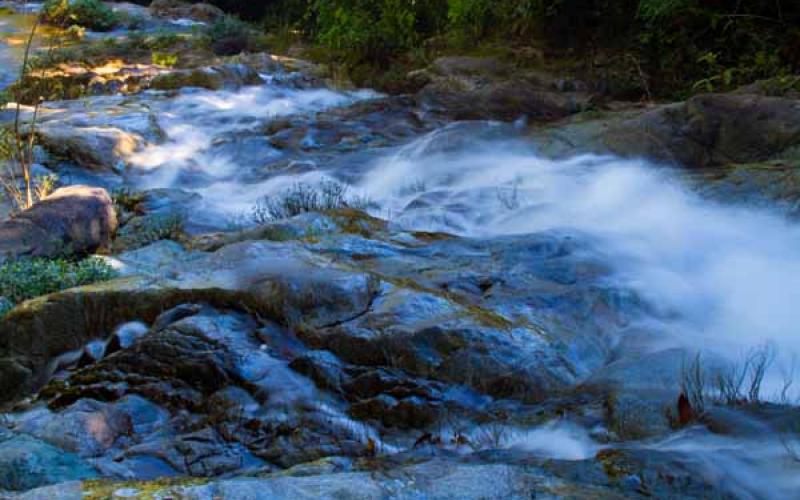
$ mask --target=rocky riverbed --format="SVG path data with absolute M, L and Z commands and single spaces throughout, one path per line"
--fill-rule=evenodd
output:
M 796 400 L 788 369 L 796 351 L 800 268 L 800 101 L 794 87 L 767 82 L 732 93 L 699 95 L 679 104 L 609 103 L 590 82 L 516 67 L 488 58 L 448 57 L 408 76 L 409 94 L 393 95 L 332 84 L 322 67 L 287 57 L 251 54 L 169 68 L 134 60 L 64 73 L 92 90 L 78 99 L 44 102 L 35 133 L 37 172 L 57 174 L 64 187 L 25 213 L 0 223 L 2 259 L 56 255 L 66 243 L 76 253 L 100 252 L 119 277 L 23 302 L 0 322 L 0 496 L 11 498 L 792 498 L 800 492 Z M 182 14 L 141 11 L 148 18 L 141 31 L 157 25 L 185 29 Z M 771 358 L 760 393 L 746 395 L 758 356 Z M 727 398 L 719 374 L 742 372 L 741 399 Z M 702 400 L 685 401 L 694 373 L 707 382 Z M 319 209 L 295 214 L 278 210 L 289 196 Z

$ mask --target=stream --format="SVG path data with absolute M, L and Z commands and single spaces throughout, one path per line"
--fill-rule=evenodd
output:
M 266 197 L 277 197 L 299 183 L 314 185 L 331 181 L 348 186 L 348 195 L 369 201 L 369 214 L 388 222 L 387 239 L 312 239 L 300 250 L 275 249 L 313 261 L 339 265 L 338 254 L 380 256 L 369 270 L 401 276 L 469 281 L 471 272 L 500 276 L 492 309 L 559 336 L 559 348 L 541 348 L 570 364 L 568 382 L 575 386 L 617 376 L 632 388 L 633 400 L 648 400 L 637 387 L 649 390 L 662 383 L 655 379 L 675 367 L 675 353 L 701 351 L 711 364 L 741 363 L 754 348 L 768 349 L 775 356 L 762 388 L 765 398 L 777 402 L 800 346 L 797 326 L 800 322 L 800 226 L 777 209 L 706 200 L 673 168 L 648 161 L 582 153 L 558 160 L 546 155 L 524 122 L 448 121 L 371 90 L 339 90 L 306 83 L 298 73 L 263 70 L 260 85 L 214 91 L 186 88 L 174 93 L 149 90 L 129 96 L 95 96 L 86 100 L 45 103 L 42 130 L 120 130 L 143 138 L 144 144 L 112 169 L 87 169 L 72 160 L 54 159 L 50 165 L 65 182 L 156 192 L 169 204 L 175 199 L 192 235 L 254 228 L 253 207 Z M 702 425 L 623 443 L 622 448 L 648 454 L 647 464 L 677 463 L 715 485 L 721 497 L 790 499 L 800 490 L 797 464 L 786 458 L 785 438 L 761 426 L 761 414 L 726 417 L 742 433 L 715 434 Z M 344 404 L 325 395 L 266 353 L 281 334 L 274 326 L 256 328 L 250 319 L 202 312 L 198 325 L 216 321 L 218 338 L 254 355 L 237 360 L 243 373 L 264 371 L 272 376 L 251 383 L 270 395 L 271 418 L 284 421 L 298 405 L 346 428 L 352 439 L 379 443 L 390 456 L 408 448 L 408 437 L 385 436 L 347 416 Z M 569 463 L 590 459 L 612 446 L 592 419 L 569 415 L 565 409 L 562 417 L 537 425 L 503 424 L 495 447 Z M 148 463 L 133 453 L 113 462 L 105 451 L 89 455 L 105 476 L 151 478 L 178 468 L 166 454 Z M 15 80 L 16 45 L 9 42 L 26 26 L 19 16 L 0 16 L 0 88 Z M 457 243 L 434 243 L 431 250 L 397 248 L 417 231 L 458 236 Z M 377 303 L 393 314 L 421 315 L 444 306 L 428 297 L 412 306 Z M 19 428 L 32 429 L 53 416 L 47 410 L 13 416 Z M 447 397 L 466 406 L 484 400 L 455 382 Z M 604 297 L 606 309 L 583 305 L 594 293 Z M 636 491 L 647 478 L 645 473 L 627 477 Z M 488 426 L 475 424 L 468 433 L 474 442 Z M 293 340 L 278 344 L 286 351 L 306 349 Z M 257 330 L 260 347 L 238 334 Z M 190 269 L 203 258 L 189 256 L 180 263 Z M 535 299 L 518 290 L 527 283 L 536 288 Z M 256 260 L 259 270 L 284 264 Z M 456 443 L 460 435 L 455 426 L 444 431 Z M 673 398 L 676 373 L 664 389 Z M 796 402 L 800 388 L 790 387 L 787 397 Z M 541 264 L 541 255 L 566 259 Z M 357 316 L 330 324 L 359 321 Z M 525 405 L 508 404 L 512 413 Z M 527 336 L 527 327 L 511 332 Z

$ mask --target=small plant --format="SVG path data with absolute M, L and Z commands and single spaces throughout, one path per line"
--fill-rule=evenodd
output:
M 60 180 L 57 174 L 49 174 L 36 177 L 34 180 L 34 189 L 36 200 L 40 201 L 42 200 L 54 192 L 58 187 Z
M 120 188 L 112 191 L 111 197 L 114 203 L 118 208 L 118 212 L 122 210 L 129 212 L 137 212 L 139 206 L 145 199 L 145 193 L 137 191 L 134 191 L 128 188 Z
M 767 372 L 774 362 L 776 353 L 773 345 L 767 343 L 749 350 L 741 363 L 730 362 L 709 372 L 699 352 L 691 361 L 682 363 L 680 378 L 682 395 L 686 400 L 694 415 L 702 415 L 707 403 L 730 405 L 757 404 L 762 402 L 762 384 Z M 786 393 L 792 382 L 790 378 L 793 374 L 792 368 L 792 375 L 785 375 L 782 398 L 788 398 Z
M 684 360 L 681 367 L 681 389 L 682 393 L 688 400 L 690 406 L 695 414 L 702 414 L 705 408 L 707 375 L 702 364 L 701 354 L 697 353 L 690 363 Z
M 364 198 L 347 196 L 347 186 L 331 181 L 324 181 L 316 185 L 298 183 L 276 196 L 267 196 L 260 199 L 252 209 L 252 219 L 257 224 L 266 224 L 277 220 L 286 219 L 302 213 L 311 212 L 324 212 L 346 208 L 365 209 L 371 205 L 370 201 Z
M 103 260 L 91 257 L 77 262 L 61 259 L 49 259 L 39 258 L 14 260 L 0 266 L 0 317 L 6 314 L 16 304 L 32 298 L 71 288 L 108 280 L 116 277 L 116 272 Z
M 185 217 L 179 213 L 168 213 L 135 218 L 123 228 L 114 244 L 116 251 L 126 251 L 143 247 L 155 242 L 164 240 L 181 241 L 185 238 Z
M 174 54 L 160 52 L 154 51 L 151 56 L 152 63 L 155 65 L 171 68 L 177 65 L 178 61 L 178 56 Z

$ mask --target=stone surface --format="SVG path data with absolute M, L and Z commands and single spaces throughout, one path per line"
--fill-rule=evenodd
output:
M 119 172 L 124 170 L 126 159 L 141 149 L 145 145 L 142 137 L 116 128 L 86 127 L 72 127 L 54 123 L 41 125 L 37 130 L 37 135 L 41 144 L 51 153 L 68 158 L 88 168 L 109 172 Z
M 671 104 L 640 112 L 612 114 L 606 119 L 580 121 L 533 134 L 542 145 L 544 152 L 559 156 L 573 154 L 576 150 L 599 153 L 611 153 L 628 157 L 643 157 L 664 163 L 695 168 L 761 161 L 778 157 L 800 143 L 800 102 L 796 99 L 745 94 L 705 94 L 693 97 L 684 103 Z
M 154 0 L 150 5 L 150 10 L 155 16 L 173 19 L 188 19 L 200 22 L 212 22 L 224 15 L 222 10 L 207 3 L 191 3 L 180 0 Z
M 67 254 L 87 254 L 103 248 L 108 248 L 117 229 L 116 213 L 111 199 L 107 191 L 101 188 L 85 186 L 71 186 L 59 189 L 27 210 L 19 214 L 10 220 L 0 223 L 0 262 L 9 257 L 39 256 L 50 257 Z
M 412 74 L 409 78 L 414 86 L 423 87 L 416 96 L 420 105 L 456 120 L 491 119 L 509 121 L 525 118 L 537 121 L 549 121 L 569 116 L 589 108 L 593 99 L 591 94 L 575 85 L 564 85 L 551 76 L 536 72 L 527 72 L 516 70 L 510 65 L 491 58 L 463 57 L 446 57 L 438 59 L 426 70 Z

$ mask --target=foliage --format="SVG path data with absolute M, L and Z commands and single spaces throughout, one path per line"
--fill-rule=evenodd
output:
M 252 35 L 252 31 L 249 25 L 238 18 L 230 15 L 226 15 L 214 22 L 208 29 L 208 36 L 210 40 L 212 49 L 216 54 L 223 55 L 235 55 L 247 50 L 249 46 Z
M 420 39 L 415 29 L 416 15 L 413 5 L 401 0 L 385 0 L 375 1 L 361 0 L 344 2 L 340 0 L 329 1 L 319 0 L 314 4 L 314 13 L 316 21 L 316 39 L 323 45 L 335 51 L 344 58 L 353 62 L 364 60 L 372 62 L 384 62 L 389 57 L 400 53 L 414 46 Z
M 116 273 L 105 261 L 97 258 L 92 257 L 77 262 L 61 259 L 23 259 L 7 262 L 0 267 L 0 297 L 4 297 L 9 302 L 3 307 L 8 309 L 8 303 L 15 304 L 36 297 L 79 286 L 86 285 L 115 278 Z M 4 312 L 0 310 L 0 317 Z
M 275 196 L 266 196 L 259 200 L 252 210 L 253 221 L 257 224 L 264 224 L 279 220 L 286 219 L 306 212 L 326 212 L 339 209 L 348 208 L 364 209 L 370 205 L 370 201 L 359 197 L 348 197 L 347 192 L 347 186 L 331 181 L 324 181 L 316 185 L 298 183 Z
M 115 28 L 120 20 L 113 10 L 100 0 L 46 0 L 42 8 L 42 17 L 45 22 L 66 28 L 72 25 L 76 25 L 97 31 L 109 31 Z
M 118 188 L 113 190 L 111 194 L 113 201 L 118 212 L 122 211 L 135 212 L 139 212 L 139 206 L 145 199 L 145 193 L 138 191 L 130 190 L 132 189 L 126 187 L 124 188 Z
M 155 214 L 147 216 L 135 217 L 123 227 L 114 243 L 114 250 L 119 251 L 127 251 L 143 247 L 155 242 L 164 240 L 181 241 L 185 238 L 185 216 L 180 213 L 173 212 L 162 214 Z
M 152 64 L 171 68 L 178 64 L 178 56 L 174 54 L 170 53 L 154 51 L 151 56 Z
M 272 30 L 279 26 L 297 31 L 326 51 L 328 58 L 345 64 L 351 75 L 371 71 L 360 67 L 367 64 L 382 71 L 397 72 L 413 52 L 433 47 L 446 53 L 450 49 L 480 49 L 491 46 L 544 48 L 548 54 L 578 56 L 577 67 L 591 77 L 599 76 L 611 91 L 626 95 L 683 97 L 693 92 L 728 90 L 760 79 L 780 77 L 800 71 L 800 3 L 782 0 L 558 0 L 275 0 L 262 3 L 264 24 Z M 245 4 L 231 0 L 226 7 L 237 9 Z
M 699 352 L 689 363 L 685 359 L 680 372 L 681 391 L 687 397 L 692 408 L 698 414 L 702 414 L 708 402 L 725 405 L 757 404 L 762 402 L 762 386 L 765 376 L 775 360 L 776 354 L 774 346 L 770 344 L 765 344 L 750 349 L 739 363 L 733 362 L 717 362 L 714 368 L 709 368 Z M 793 372 L 787 378 L 782 396 L 785 400 L 786 394 L 792 382 Z

